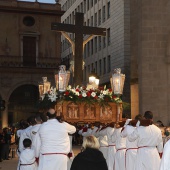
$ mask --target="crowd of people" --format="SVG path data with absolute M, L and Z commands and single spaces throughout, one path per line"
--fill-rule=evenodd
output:
M 15 128 L 13 127 L 5 127 L 7 128 L 0 129 L 0 162 L 2 162 L 4 160 L 9 160 L 10 157 L 9 154 L 11 150 L 11 147 L 10 146 L 15 143 L 14 137 L 15 135 Z
M 134 120 L 128 119 L 125 121 L 114 123 L 114 122 L 107 124 L 97 122 L 75 127 L 69 123 L 65 122 L 61 117 L 56 117 L 56 113 L 54 109 L 49 109 L 46 116 L 38 115 L 29 117 L 26 121 L 21 121 L 21 128 L 16 132 L 19 140 L 18 149 L 19 162 L 18 165 L 18 170 L 48 170 L 46 169 L 55 170 L 108 170 L 167 170 L 168 165 L 167 161 L 170 157 L 169 151 L 170 141 L 166 142 L 163 152 L 163 142 L 161 130 L 157 126 L 153 124 L 153 113 L 147 110 L 144 115 L 137 115 Z M 82 137 L 82 150 L 75 158 L 72 148 L 73 141 L 80 144 L 81 142 L 81 135 Z

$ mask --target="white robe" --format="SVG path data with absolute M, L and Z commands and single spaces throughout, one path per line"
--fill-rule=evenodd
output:
M 119 129 L 115 129 L 115 131 L 113 133 L 112 138 L 112 142 L 115 142 L 116 146 L 115 162 L 114 163 L 114 170 L 125 170 L 125 159 L 126 143 L 126 138 L 121 137 L 121 132 L 122 128 L 117 128 Z
M 154 125 L 150 125 L 150 126 L 143 127 L 145 126 L 140 126 L 135 129 L 133 133 L 128 136 L 129 141 L 133 141 L 138 140 L 138 150 L 135 165 L 135 170 L 159 170 L 160 166 L 160 158 L 159 153 L 162 153 L 163 148 L 163 144 L 161 131 L 158 127 Z
M 70 143 L 70 152 L 72 155 L 73 156 L 69 158 L 68 156 L 67 165 L 67 170 L 70 170 L 74 157 L 74 154 L 72 148 L 72 142 L 73 136 L 71 135 L 69 135 Z
M 72 134 L 76 132 L 76 128 L 73 126 L 65 122 L 61 123 L 57 121 L 59 120 L 53 119 L 49 119 L 48 121 L 42 124 L 37 134 L 35 139 L 36 147 L 36 157 L 39 157 L 39 165 L 38 170 L 67 170 L 67 155 L 70 151 L 70 144 L 69 135 L 67 134 Z
M 170 170 L 170 160 L 169 162 L 170 158 L 170 140 L 168 140 L 165 145 L 163 151 L 163 153 L 160 166 L 160 170 Z
M 114 164 L 114 159 L 116 151 L 115 145 L 114 141 L 113 143 L 111 138 L 113 134 L 114 130 L 115 129 L 111 127 L 107 127 L 107 132 L 106 130 L 108 141 L 108 154 L 107 158 L 106 162 L 107 160 L 108 170 L 113 170 Z
M 125 160 L 125 164 L 126 170 L 133 170 L 134 168 L 135 163 L 134 165 L 135 161 L 136 163 L 136 157 L 138 149 L 136 148 L 138 148 L 137 145 L 137 140 L 133 141 L 135 142 L 131 142 L 127 139 L 129 138 L 126 138 L 126 145 Z M 126 125 L 126 126 L 122 132 L 121 131 L 121 136 L 124 137 L 128 137 L 128 135 L 130 135 L 135 129 L 135 127 L 128 125 Z
M 19 160 L 20 166 L 19 164 L 20 168 L 18 169 L 23 170 L 37 170 L 37 163 L 35 161 L 35 154 L 34 150 L 30 149 L 25 149 L 21 152 Z M 31 164 L 32 165 L 27 165 L 27 164 Z M 25 165 L 22 165 L 23 164 Z
M 104 129 L 99 131 L 99 142 L 100 146 L 99 150 L 103 153 L 104 158 L 107 160 L 108 152 L 108 140 L 106 130 L 107 132 L 107 128 Z
M 30 130 L 30 137 L 32 141 L 32 145 L 31 148 L 34 149 L 35 149 L 36 145 L 35 147 L 36 143 L 35 145 L 35 137 L 41 125 L 42 124 L 37 124 L 33 126 L 32 127 Z
M 20 152 L 24 149 L 23 142 L 24 139 L 27 138 L 31 139 L 30 134 L 30 129 L 33 127 L 31 126 L 28 127 L 22 131 L 19 142 L 19 150 Z

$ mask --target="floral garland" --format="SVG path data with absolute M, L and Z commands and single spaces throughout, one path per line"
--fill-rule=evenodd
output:
M 68 87 L 64 94 L 64 100 L 68 101 L 72 101 L 76 103 L 83 102 L 87 103 L 88 104 L 92 104 L 97 103 L 101 105 L 104 105 L 108 103 L 108 102 L 112 102 L 119 103 L 123 101 L 118 97 L 119 96 L 113 95 L 112 89 L 106 89 L 106 85 L 105 87 L 101 87 L 97 89 L 90 89 L 87 87 L 81 87 L 77 86 L 76 88 L 71 88 L 71 86 L 68 86 Z
M 48 107 L 52 104 L 56 104 L 56 102 L 61 100 L 64 101 L 71 101 L 75 103 L 83 103 L 83 102 L 90 105 L 91 104 L 98 104 L 102 106 L 106 105 L 110 102 L 118 103 L 122 103 L 122 100 L 117 96 L 113 94 L 112 89 L 106 89 L 106 86 L 98 88 L 99 89 L 91 89 L 87 87 L 81 87 L 77 86 L 76 88 L 71 88 L 71 86 L 68 86 L 65 92 L 63 93 L 62 94 L 57 91 L 56 88 L 51 87 L 51 89 L 47 92 L 41 96 L 40 105 L 47 108 Z

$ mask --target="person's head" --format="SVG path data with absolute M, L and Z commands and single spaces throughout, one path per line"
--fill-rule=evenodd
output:
M 35 120 L 37 124 L 41 124 L 42 122 L 42 120 L 39 114 L 35 116 Z
M 25 138 L 23 141 L 23 144 L 24 148 L 28 148 L 31 147 L 32 142 L 29 138 Z
M 51 108 L 51 109 L 48 110 L 47 115 L 48 119 L 52 119 L 56 118 L 56 114 L 55 110 Z
M 144 118 L 147 119 L 153 119 L 153 113 L 150 111 L 146 111 L 144 115 Z
M 164 127 L 164 125 L 162 121 L 158 120 L 157 123 L 159 127 Z
M 35 125 L 36 124 L 35 120 L 35 116 L 32 116 L 28 117 L 27 121 L 29 125 Z
M 85 151 L 86 148 L 90 148 L 99 149 L 100 146 L 98 141 L 96 137 L 92 135 L 91 136 L 87 136 L 83 142 L 82 146 Z
M 142 120 L 143 119 L 143 115 L 141 114 L 139 114 L 135 116 L 135 120 Z
M 41 115 L 40 113 L 40 117 L 42 121 L 42 123 L 47 121 L 47 115 L 45 113 L 42 113 Z

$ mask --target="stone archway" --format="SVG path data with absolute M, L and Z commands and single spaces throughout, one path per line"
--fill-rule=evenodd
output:
M 17 122 L 21 120 L 21 119 L 25 119 L 36 112 L 37 112 L 37 108 L 36 105 L 39 98 L 39 96 L 38 87 L 34 85 L 29 84 L 25 84 L 18 87 L 13 91 L 9 98 L 8 109 L 8 124 L 12 124 Z

